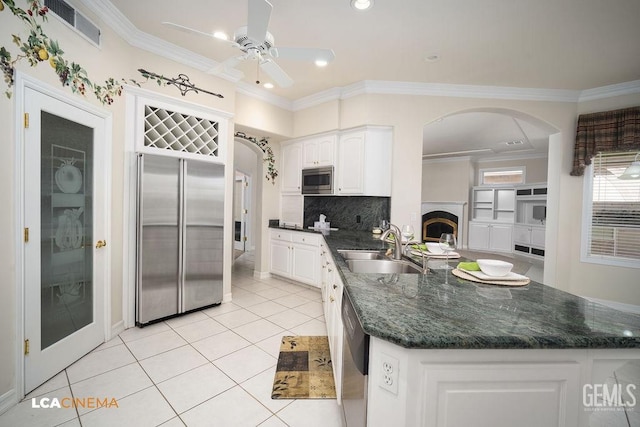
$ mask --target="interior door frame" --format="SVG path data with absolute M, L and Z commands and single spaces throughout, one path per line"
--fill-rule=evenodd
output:
M 240 237 L 246 237 L 244 244 L 244 251 L 249 251 L 253 249 L 252 229 L 251 225 L 252 217 L 251 195 L 252 187 L 252 176 L 241 169 L 234 169 L 234 184 L 239 180 L 235 176 L 238 173 L 242 174 L 242 180 L 243 184 L 240 196 L 241 198 L 241 218 L 244 225 L 242 229 L 244 235 Z M 234 204 L 236 195 L 234 186 Z M 234 249 L 236 243 L 234 238 Z M 234 219 L 234 228 L 235 226 L 235 217 Z
M 15 188 L 14 208 L 15 220 L 15 310 L 16 354 L 15 376 L 16 392 L 20 401 L 25 396 L 24 365 L 24 350 L 25 330 L 24 326 L 25 282 L 24 272 L 25 262 L 23 235 L 24 224 L 25 183 L 23 178 L 25 157 L 23 150 L 25 138 L 24 118 L 26 89 L 30 89 L 36 91 L 94 115 L 103 120 L 105 125 L 104 146 L 98 147 L 95 153 L 96 157 L 100 156 L 105 165 L 106 170 L 111 170 L 112 122 L 112 112 L 95 106 L 81 99 L 77 96 L 64 92 L 21 72 L 16 70 L 14 96 L 15 128 L 14 141 L 14 160 L 15 168 L 14 172 Z M 105 340 L 109 340 L 111 336 L 111 246 L 107 246 L 108 251 L 105 255 L 104 300 L 104 316 Z M 105 228 L 105 238 L 108 242 L 112 241 L 111 236 L 111 180 L 107 176 L 103 202 L 105 207 L 104 211 L 94 215 L 101 215 Z

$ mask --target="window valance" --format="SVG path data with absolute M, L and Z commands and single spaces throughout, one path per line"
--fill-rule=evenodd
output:
M 586 166 L 590 164 L 593 157 L 599 153 L 618 152 L 635 150 L 640 151 L 640 106 L 623 109 L 580 115 L 578 118 L 573 167 L 570 175 L 577 176 L 582 176 Z

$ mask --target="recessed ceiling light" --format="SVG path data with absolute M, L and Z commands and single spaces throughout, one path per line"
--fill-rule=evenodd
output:
M 357 10 L 363 11 L 372 8 L 373 4 L 373 0 L 351 0 L 351 7 Z
M 424 62 L 435 62 L 439 60 L 440 60 L 440 55 L 436 54 L 432 54 L 425 56 L 424 60 L 426 61 Z
M 315 65 L 319 67 L 323 67 L 327 66 L 328 62 L 325 60 L 319 59 L 315 61 Z
M 228 40 L 229 38 L 227 34 L 221 31 L 217 31 L 213 33 L 213 35 L 214 37 L 222 40 Z
M 267 89 L 271 89 L 275 86 L 271 83 L 267 82 L 268 83 L 264 83 L 263 87 L 265 87 Z

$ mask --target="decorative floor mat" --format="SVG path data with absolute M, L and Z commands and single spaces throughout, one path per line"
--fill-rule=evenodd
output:
M 283 336 L 272 390 L 272 399 L 325 399 L 336 398 L 336 394 L 328 340 L 326 336 Z

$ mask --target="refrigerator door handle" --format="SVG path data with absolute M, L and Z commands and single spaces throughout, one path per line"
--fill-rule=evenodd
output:
M 178 243 L 179 265 L 178 276 L 179 280 L 178 287 L 178 301 L 179 313 L 183 313 L 185 309 L 184 295 L 185 291 L 185 270 L 184 266 L 185 258 L 186 221 L 186 187 L 185 185 L 187 169 L 187 165 L 185 159 L 179 159 L 179 226 Z
M 136 322 L 141 309 L 141 292 L 140 285 L 142 282 L 142 252 L 141 248 L 143 224 L 142 223 L 143 201 L 143 186 L 144 182 L 143 178 L 144 158 L 142 154 L 137 154 L 137 189 L 136 204 L 137 208 L 136 217 L 136 284 L 135 288 L 136 314 Z

